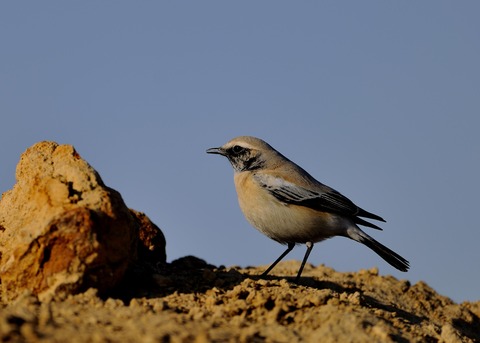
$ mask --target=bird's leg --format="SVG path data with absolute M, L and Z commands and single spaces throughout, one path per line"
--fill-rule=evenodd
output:
M 314 244 L 311 242 L 307 242 L 306 244 L 307 248 L 306 252 L 299 270 L 297 275 L 295 279 L 295 283 L 299 283 L 298 282 L 303 271 L 304 267 L 313 248 Z
M 266 276 L 281 260 L 294 248 L 295 244 L 293 243 L 288 243 L 288 246 L 286 250 L 281 254 L 279 258 L 277 258 L 267 270 L 260 275 L 262 276 Z

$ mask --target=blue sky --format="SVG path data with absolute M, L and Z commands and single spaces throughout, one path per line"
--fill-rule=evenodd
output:
M 440 293 L 459 301 L 480 299 L 480 228 L 476 218 L 480 191 L 480 77 L 479 2 L 425 1 L 420 2 L 350 1 L 287 2 L 283 1 L 196 1 L 88 1 L 76 2 L 54 1 L 1 2 L 0 7 L 0 109 L 2 128 L 0 139 L 0 193 L 13 187 L 15 167 L 23 150 L 44 139 L 72 145 L 100 173 L 106 184 L 120 191 L 129 207 L 145 212 L 166 233 L 168 261 L 187 255 L 196 255 L 215 265 L 268 265 L 285 249 L 250 227 L 238 208 L 231 169 L 226 159 L 205 154 L 207 148 L 219 146 L 237 135 L 252 135 L 263 138 L 322 182 L 334 187 L 360 206 L 387 219 L 383 232 L 366 229 L 372 236 L 410 260 L 412 268 L 407 274 L 396 271 L 363 245 L 340 237 L 316 245 L 308 261 L 314 264 L 322 263 L 344 272 L 379 266 L 380 272 L 416 282 L 423 279 Z M 301 259 L 306 248 L 298 246 L 287 258 Z

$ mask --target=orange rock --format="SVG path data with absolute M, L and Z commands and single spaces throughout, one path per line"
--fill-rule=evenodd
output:
M 141 261 L 153 264 L 166 261 L 166 254 L 165 250 L 166 242 L 165 238 L 162 232 L 144 213 L 130 209 L 132 215 L 137 222 L 139 227 L 138 234 L 139 239 L 138 250 L 138 257 Z
M 0 202 L 0 272 L 2 301 L 8 301 L 29 290 L 43 300 L 64 298 L 69 294 L 77 293 L 93 287 L 102 292 L 114 287 L 122 278 L 130 263 L 137 258 L 138 235 L 144 226 L 129 210 L 118 192 L 104 185 L 99 175 L 75 150 L 71 145 L 62 145 L 45 141 L 28 148 L 22 155 L 16 171 L 16 183 L 12 189 L 4 193 Z

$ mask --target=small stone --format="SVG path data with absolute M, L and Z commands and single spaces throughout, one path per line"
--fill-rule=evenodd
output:
M 444 342 L 455 343 L 461 343 L 463 342 L 457 331 L 450 324 L 446 324 L 442 326 L 441 331 L 441 337 Z

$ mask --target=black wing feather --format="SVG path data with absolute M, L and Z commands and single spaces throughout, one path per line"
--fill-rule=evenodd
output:
M 385 220 L 379 216 L 364 210 L 355 205 L 352 201 L 347 198 L 340 193 L 329 187 L 322 184 L 318 185 L 324 190 L 316 192 L 296 185 L 282 179 L 271 176 L 255 174 L 255 178 L 261 186 L 268 190 L 271 194 L 279 200 L 285 203 L 298 205 L 308 207 L 320 211 L 330 212 L 352 217 L 355 223 L 376 229 L 381 230 L 381 228 L 358 217 L 362 217 L 385 222 Z

